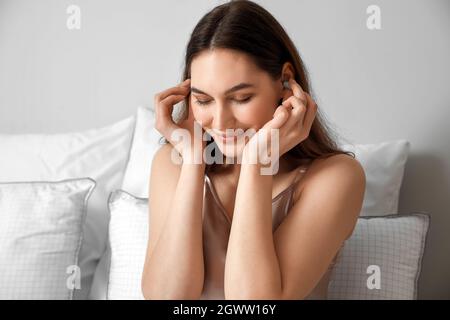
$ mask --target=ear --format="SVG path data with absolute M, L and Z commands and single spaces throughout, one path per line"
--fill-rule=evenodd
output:
M 282 87 L 281 96 L 281 103 L 279 103 L 279 105 L 293 95 L 293 92 L 290 87 L 288 80 L 292 78 L 293 80 L 294 76 L 294 69 L 291 63 L 290 62 L 286 62 L 283 66 L 280 80 L 281 82 Z
M 287 80 L 295 77 L 295 70 L 293 66 L 290 62 L 285 62 L 282 67 L 281 72 L 282 80 Z

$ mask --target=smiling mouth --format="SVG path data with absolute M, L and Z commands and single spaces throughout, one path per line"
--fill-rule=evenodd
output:
M 231 137 L 240 135 L 243 131 L 244 132 L 246 131 L 243 129 L 231 129 L 224 133 L 219 131 L 213 130 L 214 133 L 218 136 L 227 137 Z
M 224 134 L 225 133 L 216 130 L 212 130 L 212 133 L 214 137 L 221 141 L 225 143 L 229 142 L 236 141 L 238 137 L 242 136 L 245 132 L 245 130 L 243 129 L 233 129 L 231 130 L 227 130 L 231 132 L 227 132 Z

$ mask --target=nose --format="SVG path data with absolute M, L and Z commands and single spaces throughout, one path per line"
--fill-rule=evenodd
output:
M 234 116 L 230 108 L 223 104 L 217 104 L 214 111 L 214 115 L 212 127 L 217 130 L 219 130 L 225 132 L 225 130 L 229 128 L 232 129 L 235 121 L 234 120 Z

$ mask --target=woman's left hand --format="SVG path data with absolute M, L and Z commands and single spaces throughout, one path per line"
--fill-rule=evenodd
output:
M 317 105 L 308 93 L 304 92 L 299 84 L 294 80 L 290 78 L 289 83 L 292 93 L 277 108 L 272 119 L 269 121 L 251 137 L 244 147 L 243 161 L 248 161 L 249 157 L 257 151 L 257 161 L 266 164 L 269 162 L 278 161 L 282 155 L 307 138 L 316 115 L 317 109 Z M 272 141 L 271 129 L 278 130 L 278 154 L 272 155 L 272 148 L 277 148 L 277 141 Z M 272 159 L 275 155 L 278 159 Z

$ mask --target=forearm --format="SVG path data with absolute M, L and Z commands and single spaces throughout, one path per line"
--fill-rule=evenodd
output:
M 155 299 L 197 299 L 203 290 L 204 270 L 202 232 L 202 217 L 204 178 L 205 165 L 183 164 L 174 196 L 162 230 L 154 249 L 149 263 L 146 281 L 151 289 L 148 296 L 155 296 Z
M 233 216 L 233 221 L 228 245 L 225 268 L 225 298 L 230 299 L 262 299 L 278 297 L 281 291 L 281 274 L 273 240 L 272 225 L 272 175 L 260 175 L 260 165 L 252 164 L 242 164 L 237 191 Z

